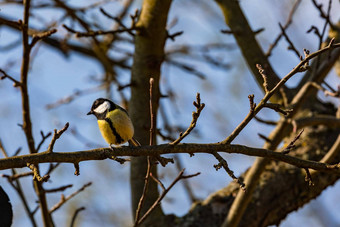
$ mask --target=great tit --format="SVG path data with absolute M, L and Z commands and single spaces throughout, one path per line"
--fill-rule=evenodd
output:
M 134 132 L 134 128 L 130 118 L 126 110 L 121 107 L 110 100 L 103 98 L 97 98 L 94 102 L 91 108 L 91 111 L 86 114 L 91 115 L 92 114 L 96 116 L 98 123 L 99 129 L 102 135 L 105 140 L 110 146 L 122 144 L 126 142 L 130 142 L 128 143 L 135 146 L 140 146 L 140 144 L 137 140 L 133 138 Z

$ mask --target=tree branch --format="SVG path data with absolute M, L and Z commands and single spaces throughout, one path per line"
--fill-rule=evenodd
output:
M 191 131 L 195 128 L 196 124 L 197 121 L 199 117 L 201 112 L 205 106 L 205 104 L 203 103 L 201 104 L 200 94 L 198 93 L 197 92 L 196 99 L 196 103 L 194 100 L 193 104 L 196 108 L 196 111 L 192 113 L 192 120 L 189 127 L 187 129 L 184 133 L 180 133 L 179 139 L 178 137 L 175 141 L 174 141 L 169 144 L 174 145 L 175 145 L 181 142 L 186 136 L 190 134 Z
M 73 193 L 66 197 L 65 198 L 63 194 L 61 197 L 61 200 L 56 204 L 49 210 L 49 213 L 52 213 L 58 209 L 69 200 L 78 194 L 83 191 L 88 187 L 91 186 L 92 182 L 90 182 L 86 184 L 82 187 Z
M 256 64 L 261 64 L 267 73 L 268 79 L 268 88 L 271 89 L 280 81 L 279 77 L 275 72 L 267 58 L 267 57 L 263 52 L 260 46 L 256 40 L 255 35 L 247 21 L 247 20 L 241 9 L 238 1 L 230 0 L 215 0 L 220 7 L 224 16 L 226 23 L 229 27 L 237 42 L 248 65 L 261 89 L 263 89 L 262 85 L 263 79 L 256 67 Z M 280 94 L 275 94 L 273 98 L 277 100 L 281 99 Z M 285 93 L 289 95 L 289 90 L 284 86 Z
M 255 106 L 251 104 L 251 107 L 251 108 L 248 114 L 244 119 L 234 130 L 226 139 L 221 142 L 227 144 L 232 142 L 236 137 L 253 118 L 260 110 L 268 105 L 267 103 L 272 96 L 276 92 L 295 74 L 304 70 L 306 64 L 312 59 L 318 56 L 326 51 L 331 50 L 335 48 L 339 48 L 340 47 L 340 43 L 334 44 L 334 39 L 332 39 L 329 44 L 325 47 L 317 51 L 310 54 L 306 55 L 305 59 L 301 60 L 299 64 L 296 66 L 269 91 L 268 91 L 260 102 L 255 108 Z M 253 98 L 251 98 L 250 101 L 252 103 L 253 102 Z M 290 114 L 292 113 L 291 111 Z
M 159 205 L 162 200 L 166 195 L 178 181 L 196 176 L 200 174 L 201 173 L 192 174 L 194 175 L 183 176 L 184 172 L 184 168 L 170 185 L 168 188 L 164 188 L 163 191 L 162 193 L 154 203 L 149 209 L 137 223 L 135 226 L 139 225 L 144 222 L 144 221 L 156 207 L 157 206 Z
M 175 146 L 166 144 L 150 146 L 132 147 L 127 147 L 125 146 L 112 149 L 110 148 L 101 148 L 90 150 L 70 152 L 54 152 L 50 153 L 46 151 L 39 153 L 18 156 L 0 159 L 0 170 L 12 168 L 19 168 L 26 167 L 28 163 L 36 164 L 41 163 L 75 163 L 92 160 L 103 160 L 112 157 L 112 155 L 117 156 L 131 156 L 135 157 L 144 156 L 153 156 L 165 154 L 189 153 L 202 153 L 213 154 L 213 152 L 236 153 L 251 156 L 264 157 L 284 162 L 300 168 L 307 168 L 322 171 L 334 171 L 335 173 L 339 173 L 340 164 L 332 165 L 313 161 L 305 160 L 270 150 L 261 148 L 254 148 L 241 145 L 231 145 L 218 143 L 202 144 L 189 144 L 179 144 Z

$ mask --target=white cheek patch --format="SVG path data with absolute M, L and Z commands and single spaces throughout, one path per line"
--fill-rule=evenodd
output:
M 107 101 L 104 102 L 95 109 L 93 111 L 99 114 L 103 113 L 110 108 L 110 103 Z

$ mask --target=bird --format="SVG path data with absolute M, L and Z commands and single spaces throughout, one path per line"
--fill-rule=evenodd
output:
M 108 99 L 104 98 L 97 98 L 93 103 L 91 109 L 86 115 L 94 115 L 97 119 L 99 129 L 102 135 L 105 140 L 111 147 L 114 145 L 119 145 L 127 142 L 131 145 L 136 146 L 140 146 L 140 143 L 133 137 L 134 133 L 134 128 L 131 120 L 126 110 L 112 101 Z

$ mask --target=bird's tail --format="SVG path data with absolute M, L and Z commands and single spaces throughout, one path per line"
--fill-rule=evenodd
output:
M 128 141 L 130 145 L 135 146 L 140 146 L 142 145 L 138 142 L 139 141 L 134 138 L 132 138 L 132 139 Z

